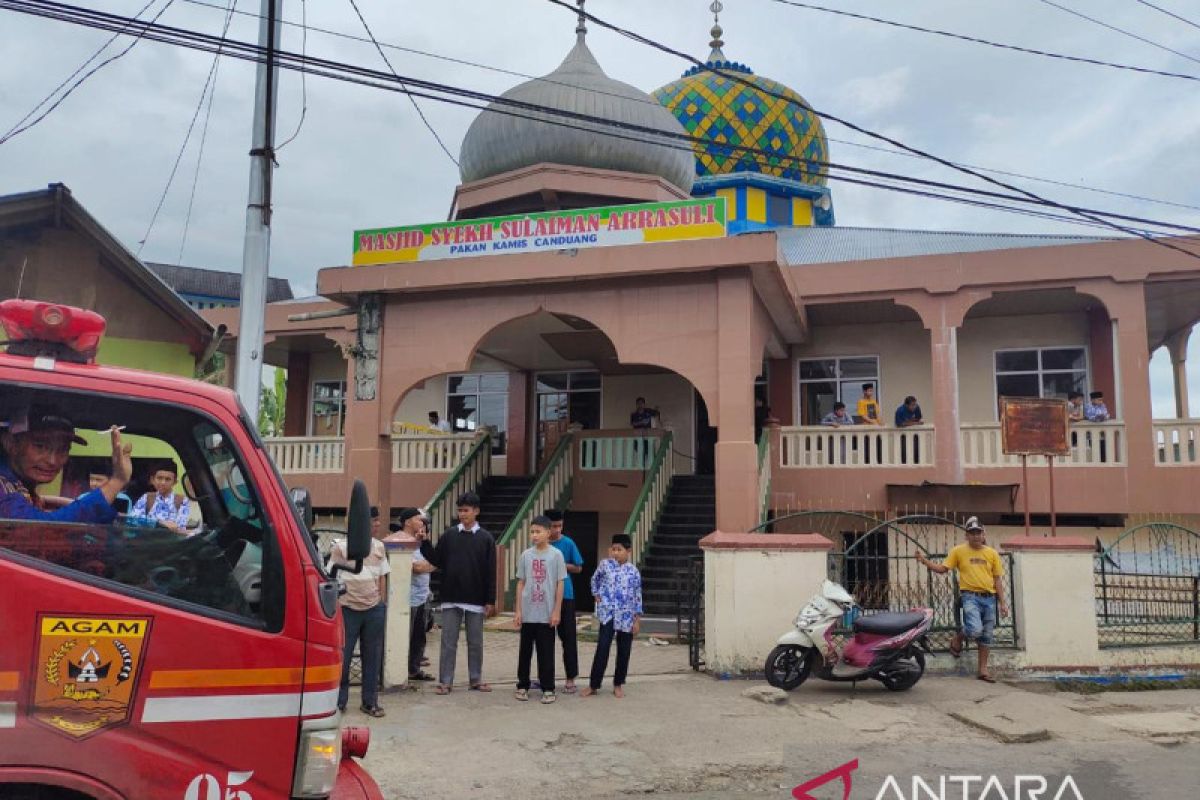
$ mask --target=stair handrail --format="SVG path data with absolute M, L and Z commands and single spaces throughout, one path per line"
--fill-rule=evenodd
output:
M 656 530 L 669 490 L 674 470 L 673 457 L 673 432 L 668 431 L 660 440 L 652 461 L 646 473 L 647 477 L 635 502 L 623 532 L 630 536 L 632 541 L 631 561 L 640 566 L 646 549 Z
M 772 467 L 770 455 L 770 429 L 765 429 L 761 432 L 758 444 L 758 462 L 759 524 L 765 523 L 769 519 L 770 513 L 770 505 L 772 473 Z
M 503 559 L 502 570 L 503 582 L 500 589 L 508 592 L 515 586 L 516 574 L 520 553 L 530 546 L 529 527 L 533 518 L 547 508 L 561 508 L 569 499 L 574 477 L 574 459 L 570 457 L 573 448 L 574 434 L 569 432 L 562 436 L 542 471 L 497 543 L 499 557 Z
M 491 474 L 491 434 L 485 431 L 478 439 L 462 460 L 436 491 L 425 507 L 431 519 L 429 533 L 431 541 L 436 542 L 441 532 L 451 525 L 454 519 L 455 504 L 459 495 L 467 491 L 477 491 L 479 487 Z

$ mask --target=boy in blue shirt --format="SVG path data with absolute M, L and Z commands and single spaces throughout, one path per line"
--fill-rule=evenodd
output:
M 564 672 L 566 677 L 563 692 L 569 694 L 575 693 L 577 687 L 575 681 L 579 671 L 578 662 L 576 608 L 573 585 L 572 575 L 581 573 L 584 560 L 578 547 L 572 539 L 564 534 L 564 515 L 562 511 L 552 509 L 545 511 L 544 516 L 550 520 L 550 544 L 562 554 L 568 575 L 565 583 L 560 622 L 557 627 L 557 634 L 562 644 Z
M 610 649 L 615 637 L 617 644 L 617 661 L 614 677 L 614 696 L 624 698 L 623 684 L 626 678 L 633 637 L 640 631 L 640 617 L 643 613 L 640 571 L 630 562 L 632 539 L 626 534 L 615 534 L 609 549 L 609 558 L 600 563 L 591 580 L 591 587 L 596 605 L 595 615 L 601 627 L 588 685 L 580 694 L 585 697 L 595 695 L 601 687 L 604 673 L 607 668 Z

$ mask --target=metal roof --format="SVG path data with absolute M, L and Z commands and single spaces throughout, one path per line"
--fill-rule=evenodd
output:
M 798 227 L 777 229 L 780 250 L 785 263 L 791 266 L 963 253 L 972 253 L 998 250 L 1083 244 L 1111 241 L 1111 237 L 1093 237 L 1062 235 L 985 233 L 845 227 Z
M 237 273 L 170 264 L 146 262 L 146 266 L 178 293 L 186 295 L 193 295 L 237 301 L 240 299 L 241 275 Z M 268 278 L 267 303 L 293 299 L 293 293 L 288 280 L 280 278 Z

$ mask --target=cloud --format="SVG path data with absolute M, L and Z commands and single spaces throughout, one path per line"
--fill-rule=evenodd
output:
M 906 101 L 912 69 L 908 66 L 900 66 L 875 76 L 855 78 L 847 81 L 839 88 L 838 94 L 859 113 L 869 117 L 874 117 L 886 112 L 894 111 Z

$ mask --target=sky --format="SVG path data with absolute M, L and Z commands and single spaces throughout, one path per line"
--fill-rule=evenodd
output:
M 724 0 L 725 55 L 799 91 L 814 106 L 954 161 L 1200 207 L 1200 86 L 1195 82 L 1035 57 L 824 14 L 769 0 Z M 144 259 L 240 272 L 249 163 L 254 80 L 252 64 L 222 58 L 198 170 L 197 158 L 206 116 L 203 107 L 156 219 L 150 227 L 214 62 L 211 55 L 144 41 L 90 78 L 38 125 L 0 146 L 0 194 L 32 190 L 62 181 L 104 226 Z M 349 263 L 353 229 L 445 220 L 459 174 L 404 96 L 284 71 L 280 81 L 278 142 L 291 137 L 304 110 L 300 133 L 278 153 L 270 273 L 290 280 L 298 296 L 313 293 L 317 269 Z M 378 41 L 409 50 L 384 49 L 397 73 L 499 94 L 524 78 L 419 54 L 413 50 L 533 76 L 553 70 L 573 44 L 574 17 L 545 0 L 356 0 Z M 1175 55 L 1057 10 L 1041 0 L 824 0 L 829 6 L 1051 51 L 1200 76 L 1200 30 L 1132 0 L 1064 0 L 1060 3 L 1184 54 Z M 7 54 L 0 78 L 0 136 L 108 40 L 110 34 L 0 10 L 0 52 Z M 836 183 L 831 183 L 839 225 L 956 230 L 1096 234 L 1095 230 Z M 588 11 L 702 59 L 707 55 L 712 19 L 707 0 L 589 0 Z M 285 26 L 282 48 L 375 68 L 386 68 L 373 45 L 311 30 L 317 27 L 361 37 L 365 34 L 349 0 L 283 0 L 285 20 L 309 24 L 306 44 L 299 26 Z M 688 65 L 681 60 L 592 26 L 588 44 L 611 76 L 650 91 L 676 78 Z M 938 180 L 971 183 L 970 179 L 927 162 L 856 147 L 871 140 L 827 121 L 831 160 Z M 1200 226 L 1200 211 L 1020 179 L 1004 178 L 1046 197 L 1122 213 Z M 228 0 L 151 0 L 150 13 L 169 5 L 159 22 L 219 34 Z M 421 109 L 455 156 L 475 111 L 424 100 Z M 1170 367 L 1161 349 L 1150 363 L 1156 416 L 1174 416 Z M 76 0 L 84 6 L 135 15 L 147 0 Z M 1200 336 L 1188 359 L 1193 411 L 1200 416 Z M 230 38 L 256 41 L 258 20 L 235 14 Z M 1187 0 L 1155 0 L 1155 4 L 1200 23 L 1200 8 Z M 258 14 L 260 2 L 237 0 L 237 10 Z

